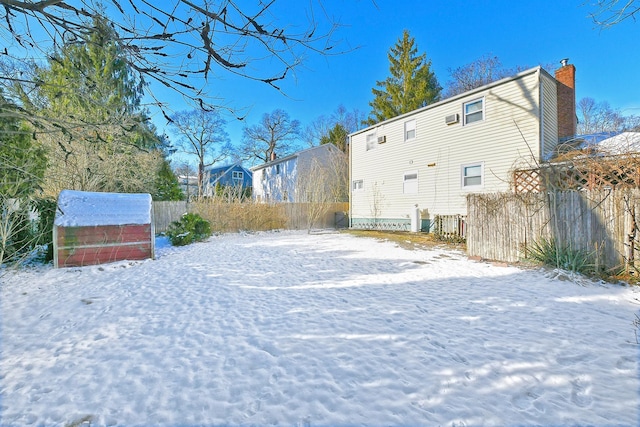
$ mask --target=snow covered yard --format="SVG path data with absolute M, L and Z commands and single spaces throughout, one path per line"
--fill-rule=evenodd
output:
M 4 426 L 63 426 L 89 419 L 91 426 L 150 426 L 279 425 L 284 426 L 385 425 L 502 426 L 553 425 L 635 426 L 639 424 L 640 386 L 634 319 L 640 308 L 640 289 L 579 281 L 560 280 L 557 273 L 496 266 L 467 260 L 463 254 L 442 249 L 405 250 L 392 243 L 344 235 L 287 232 L 221 236 L 185 248 L 159 247 L 157 260 L 55 270 L 48 267 L 6 274 L 1 280 L 0 424 Z

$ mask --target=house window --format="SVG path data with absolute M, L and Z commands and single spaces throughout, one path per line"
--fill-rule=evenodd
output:
M 277 164 L 276 167 L 276 174 L 280 174 L 280 164 Z
M 364 184 L 362 179 L 358 180 L 354 180 L 352 184 L 352 188 L 354 192 L 358 191 L 362 191 L 364 188 Z
M 484 97 L 464 104 L 464 124 L 469 124 L 480 121 L 484 120 Z
M 372 133 L 367 135 L 366 140 L 366 151 L 368 151 L 376 148 L 377 144 L 377 142 L 376 133 Z
M 410 171 L 404 173 L 403 182 L 403 194 L 413 194 L 418 193 L 418 171 Z
M 405 136 L 404 140 L 407 141 L 412 140 L 416 138 L 416 120 L 411 120 L 404 123 L 404 136 Z
M 232 179 L 234 180 L 238 180 L 242 181 L 243 179 L 243 172 L 241 171 L 233 171 L 232 174 Z
M 462 188 L 477 188 L 483 186 L 484 164 L 482 163 L 475 163 L 477 164 L 462 165 Z

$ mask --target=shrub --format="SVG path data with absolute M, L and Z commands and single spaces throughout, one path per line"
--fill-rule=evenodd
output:
M 554 267 L 563 269 L 574 272 L 586 274 L 594 273 L 594 266 L 591 261 L 592 256 L 587 251 L 574 249 L 566 245 L 558 245 L 554 239 L 548 239 L 542 238 L 525 249 L 525 257 L 530 260 Z
M 211 236 L 211 230 L 210 223 L 202 218 L 200 215 L 192 213 L 186 213 L 179 221 L 175 221 L 170 224 L 167 233 L 167 234 L 173 246 L 181 246 L 204 240 Z

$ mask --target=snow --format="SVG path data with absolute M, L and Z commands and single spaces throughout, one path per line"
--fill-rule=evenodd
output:
M 601 141 L 597 145 L 598 150 L 610 155 L 616 155 L 640 152 L 640 132 L 624 132 Z
M 88 192 L 72 190 L 62 190 L 58 198 L 58 206 L 54 225 L 67 227 L 84 226 L 115 225 L 149 224 L 151 220 L 152 208 L 152 200 L 149 194 L 110 193 L 106 192 Z
M 157 260 L 121 262 L 101 266 L 61 269 L 46 267 L 5 273 L 1 283 L 0 424 L 4 426 L 64 426 L 74 423 L 95 426 L 213 426 L 278 425 L 282 426 L 387 425 L 496 426 L 556 425 L 633 426 L 639 425 L 640 383 L 634 321 L 640 304 L 639 288 L 594 282 L 557 271 L 518 268 L 468 260 L 463 253 L 444 249 L 407 250 L 393 243 L 335 233 L 319 234 L 284 232 L 214 236 L 206 242 L 178 248 L 159 240 Z

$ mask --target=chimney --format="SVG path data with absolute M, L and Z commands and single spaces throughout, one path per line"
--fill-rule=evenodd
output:
M 557 82 L 557 107 L 558 129 L 558 136 L 559 140 L 564 140 L 575 136 L 577 129 L 576 102 L 575 97 L 575 66 L 568 63 L 568 58 L 561 60 L 561 67 L 555 71 L 555 78 Z
M 270 155 L 270 161 L 275 161 L 277 157 L 276 153 L 274 152 L 276 151 L 272 151 Z

